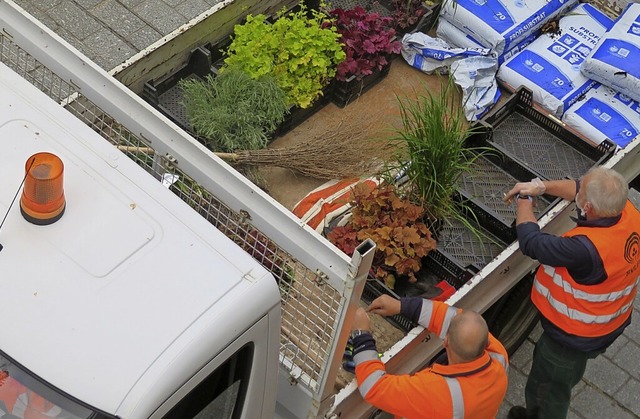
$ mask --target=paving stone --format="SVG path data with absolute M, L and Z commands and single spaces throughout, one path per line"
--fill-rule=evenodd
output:
M 29 14 L 53 31 L 56 32 L 60 29 L 60 25 L 49 15 L 47 11 L 39 8 L 33 8 L 33 7 L 28 10 Z
M 78 5 L 86 9 L 89 9 L 99 4 L 99 3 L 104 0 L 75 0 Z
M 534 343 L 538 341 L 540 337 L 543 332 L 543 330 L 540 322 L 538 320 L 538 322 L 530 334 L 528 338 L 530 340 L 534 342 Z
M 599 418 L 632 419 L 634 415 L 617 404 L 616 401 L 597 390 L 588 386 L 573 399 L 571 404 L 574 411 L 579 414 L 587 418 Z
M 640 343 L 640 322 L 637 318 L 636 321 L 632 321 L 630 325 L 626 328 L 623 335 L 637 343 Z
M 135 13 L 144 20 L 152 27 L 162 34 L 168 34 L 186 22 L 184 17 L 167 4 L 154 0 L 146 0 L 134 7 Z
M 60 4 L 48 10 L 49 15 L 64 29 L 71 33 L 77 38 L 82 40 L 101 29 L 103 27 L 94 18 L 71 1 L 67 0 L 63 0 Z
M 40 9 L 45 10 L 49 9 L 59 4 L 64 0 L 14 0 L 14 2 L 24 9 L 29 11 L 35 7 Z
M 529 373 L 534 346 L 534 344 L 528 340 L 525 340 L 522 344 L 509 360 L 510 368 L 514 367 L 525 373 Z
M 139 30 L 145 26 L 145 22 L 125 7 L 114 0 L 106 0 L 91 9 L 91 13 L 99 19 L 110 29 L 122 36 L 125 37 Z
M 146 25 L 137 31 L 127 36 L 128 41 L 133 44 L 135 48 L 139 51 L 143 50 L 160 39 L 163 35 L 148 25 Z
M 128 8 L 132 8 L 138 5 L 144 1 L 145 0 L 118 0 L 119 3 Z
M 603 356 L 609 359 L 613 359 L 615 356 L 630 340 L 623 334 L 616 339 L 607 349 L 601 356 Z
M 612 361 L 621 368 L 625 370 L 635 378 L 640 380 L 640 362 L 638 362 L 638 356 L 640 353 L 640 347 L 634 342 L 630 341 L 620 349 L 616 355 L 611 358 Z
M 502 403 L 499 410 L 497 415 L 496 418 L 507 418 L 507 416 L 509 411 L 513 405 L 507 402 L 503 403 Z
M 526 384 L 527 376 L 523 373 L 515 369 L 510 368 L 508 375 L 508 387 L 506 395 L 504 400 L 512 405 L 520 405 L 524 406 L 525 402 L 524 389 Z
M 589 360 L 587 363 L 587 367 L 583 378 L 588 382 L 596 386 L 609 395 L 615 394 L 624 384 L 630 377 L 626 372 L 616 365 L 610 360 L 602 356 L 599 356 L 594 359 Z
M 176 6 L 176 10 L 182 14 L 188 21 L 198 16 L 207 10 L 208 10 L 212 7 L 203 0 L 187 0 Z
M 628 380 L 614 396 L 617 401 L 637 415 L 640 416 L 640 399 L 637 394 L 640 394 L 640 383 L 638 380 L 631 378 L 633 379 Z
M 86 44 L 90 45 L 94 53 L 94 61 L 104 69 L 111 70 L 131 56 L 135 54 L 135 50 L 116 35 L 107 29 L 102 29 L 85 40 Z

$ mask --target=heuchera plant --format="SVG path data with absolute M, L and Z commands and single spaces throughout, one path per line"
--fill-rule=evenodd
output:
M 367 238 L 371 238 L 377 245 L 372 266 L 372 275 L 383 280 L 388 287 L 393 288 L 396 280 L 395 274 L 408 277 L 409 282 L 416 282 L 415 274 L 422 268 L 421 259 L 436 248 L 436 242 L 432 237 L 431 232 L 423 221 L 424 213 L 423 208 L 414 204 L 407 198 L 398 197 L 395 186 L 384 183 L 374 189 L 361 182 L 354 187 L 352 195 L 352 217 L 345 226 L 336 227 L 328 233 L 327 238 L 349 256 L 353 255 L 356 247 Z
M 338 8 L 331 11 L 330 16 L 335 19 L 334 24 L 341 36 L 340 40 L 346 54 L 346 59 L 338 65 L 336 76 L 338 80 L 343 81 L 354 75 L 358 79 L 373 73 L 375 69 L 381 70 L 388 62 L 387 58 L 391 54 L 399 54 L 401 49 L 401 43 L 394 39 L 396 31 L 392 28 L 394 20 L 390 17 L 384 17 L 374 12 L 368 12 L 363 8 L 358 6 L 352 9 L 346 10 Z
M 395 27 L 402 31 L 416 24 L 426 11 L 423 0 L 391 0 L 393 10 L 392 14 L 395 25 Z
M 322 93 L 322 89 L 327 86 L 335 74 L 337 65 L 346 57 L 339 40 L 340 36 L 332 25 L 327 22 L 327 15 L 323 12 L 314 10 L 308 11 L 302 3 L 300 10 L 296 12 L 281 11 L 272 25 L 268 22 L 265 15 L 247 16 L 246 23 L 234 27 L 233 40 L 227 51 L 228 55 L 224 62 L 228 66 L 236 66 L 255 79 L 267 74 L 274 75 L 278 85 L 285 91 L 288 103 L 307 109 Z

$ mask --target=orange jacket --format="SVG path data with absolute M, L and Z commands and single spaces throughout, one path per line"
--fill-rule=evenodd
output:
M 30 390 L 16 380 L 4 373 L 0 372 L 0 403 L 0 410 L 2 410 L 2 403 L 6 409 L 8 413 L 20 418 L 27 419 L 49 419 L 53 417 L 57 417 L 62 411 L 59 407 L 43 398 L 43 397 Z
M 531 296 L 532 300 L 543 316 L 565 332 L 578 336 L 587 337 L 605 336 L 619 328 L 631 314 L 640 273 L 640 214 L 631 203 L 627 202 L 619 222 L 609 227 L 577 227 L 567 232 L 564 236 L 585 235 L 593 243 L 602 259 L 607 278 L 599 284 L 585 285 L 575 282 L 566 268 L 541 265 L 537 271 Z
M 386 374 L 385 366 L 374 351 L 361 352 L 356 359 L 356 375 L 360 391 L 366 401 L 385 411 L 407 419 L 418 418 L 495 418 L 507 389 L 507 379 L 508 357 L 506 350 L 498 340 L 489 334 L 489 346 L 480 358 L 468 363 L 449 365 L 435 364 L 431 367 L 411 375 L 398 375 Z M 450 321 L 460 311 L 444 303 L 424 299 L 422 305 L 422 309 L 419 323 L 442 338 L 446 335 Z

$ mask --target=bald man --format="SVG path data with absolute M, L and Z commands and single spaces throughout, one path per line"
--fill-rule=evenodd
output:
M 415 297 L 398 299 L 383 295 L 372 302 L 367 309 L 359 308 L 356 313 L 351 336 L 354 347 L 355 372 L 360 392 L 366 401 L 387 412 L 403 418 L 495 418 L 507 389 L 508 354 L 502 344 L 489 333 L 486 322 L 478 313 L 454 308 L 444 303 Z M 394 375 L 386 373 L 385 365 L 380 361 L 373 336 L 370 331 L 369 312 L 385 316 L 401 314 L 423 326 L 443 340 L 448 360 L 446 364 L 437 363 L 412 375 Z

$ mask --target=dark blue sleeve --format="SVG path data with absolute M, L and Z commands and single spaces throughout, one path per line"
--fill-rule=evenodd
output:
M 595 247 L 586 236 L 561 237 L 541 232 L 537 223 L 527 222 L 517 226 L 517 235 L 521 252 L 543 264 L 555 267 L 566 267 L 575 281 L 586 285 L 599 283 L 606 279 L 606 273 L 601 259 Z
M 400 297 L 401 305 L 401 314 L 415 323 L 418 323 L 421 311 L 423 298 L 421 297 Z

